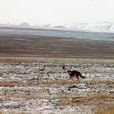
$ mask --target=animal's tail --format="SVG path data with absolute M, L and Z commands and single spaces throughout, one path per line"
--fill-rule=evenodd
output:
M 85 77 L 81 75 L 81 74 L 80 72 L 80 77 L 82 78 L 86 78 Z

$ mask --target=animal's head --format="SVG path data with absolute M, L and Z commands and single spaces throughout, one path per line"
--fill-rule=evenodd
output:
M 71 74 L 71 70 L 68 69 L 70 69 L 68 65 L 63 65 L 62 67 L 64 71 L 68 73 L 70 75 Z
M 66 71 L 69 73 L 67 74 L 71 74 L 71 71 L 70 70 Z
M 69 66 L 67 65 L 63 65 L 62 68 L 64 70 L 68 70 L 69 68 Z

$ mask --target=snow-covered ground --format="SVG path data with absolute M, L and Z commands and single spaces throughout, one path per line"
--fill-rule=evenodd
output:
M 19 59 L 23 61 L 24 62 L 16 62 L 16 58 L 8 58 L 10 59 L 14 59 L 15 61 L 11 63 L 6 61 L 7 62 L 0 62 L 0 111 L 3 112 L 20 112 L 35 113 L 39 112 L 46 113 L 82 113 L 80 112 L 89 113 L 93 113 L 94 111 L 99 109 L 99 107 L 104 110 L 103 108 L 104 106 L 108 108 L 114 104 L 114 69 L 114 61 L 112 60 L 108 60 L 98 59 L 94 60 L 90 59 L 64 59 L 60 58 L 56 59 L 52 58 L 47 59 L 41 58 L 26 58 L 31 60 L 31 62 L 26 62 L 25 64 L 23 58 L 17 58 Z M 77 79 L 70 80 L 66 70 L 65 70 L 61 67 L 66 64 L 67 69 L 74 70 L 79 70 L 86 78 L 79 81 L 75 80 Z M 32 62 L 32 60 L 36 60 L 36 62 Z M 4 57 L 0 58 L 4 60 Z

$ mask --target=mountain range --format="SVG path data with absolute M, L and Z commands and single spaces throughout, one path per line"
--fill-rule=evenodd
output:
M 79 23 L 71 25 L 51 25 L 51 24 L 39 26 L 40 25 L 32 25 L 26 22 L 24 23 L 22 23 L 18 25 L 4 24 L 0 24 L 0 27 L 20 27 L 24 28 L 22 27 L 27 28 L 37 28 L 46 29 L 50 29 L 65 30 L 69 30 L 78 31 L 93 32 L 103 32 L 114 33 L 114 22 L 103 22 L 89 23 Z

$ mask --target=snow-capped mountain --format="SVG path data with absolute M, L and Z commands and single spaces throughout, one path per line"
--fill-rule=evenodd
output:
M 95 23 L 80 23 L 72 25 L 63 25 L 65 26 L 61 25 L 57 25 L 59 26 L 56 25 L 54 26 L 55 25 L 47 26 L 54 29 L 65 29 L 79 31 L 94 32 L 110 32 L 108 33 L 113 32 L 114 32 L 114 22 L 99 22 Z
M 89 23 L 78 23 L 70 25 L 64 25 L 60 24 L 56 25 L 56 24 L 54 25 L 50 24 L 39 26 L 41 25 L 30 25 L 29 23 L 25 22 L 26 23 L 22 23 L 19 25 L 12 25 L 8 24 L 4 25 L 0 24 L 0 27 L 5 27 L 3 26 L 8 27 L 23 27 L 27 28 L 25 27 L 30 28 L 35 28 L 48 29 L 67 30 L 79 31 L 88 32 L 103 32 L 114 33 L 114 22 L 103 22 Z
M 23 34 L 32 35 L 49 36 L 56 37 L 73 38 L 87 39 L 96 40 L 105 40 L 114 41 L 114 23 L 108 22 L 105 22 L 101 23 L 91 23 L 93 24 L 89 23 L 84 23 L 67 26 L 55 25 L 49 25 L 39 26 L 41 27 L 37 26 L 31 26 L 27 27 L 29 26 L 23 28 L 22 30 L 21 27 L 17 26 L 11 27 L 9 25 L 9 29 L 8 27 L 1 27 L 0 30 L 0 35 L 7 34 Z
M 97 23 L 83 23 L 72 25 L 71 24 L 70 28 L 78 30 L 85 31 L 98 32 L 114 32 L 114 23 L 110 22 L 99 22 Z

